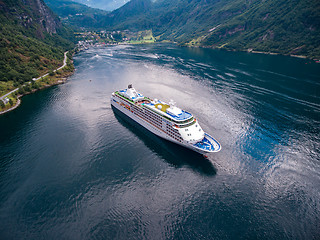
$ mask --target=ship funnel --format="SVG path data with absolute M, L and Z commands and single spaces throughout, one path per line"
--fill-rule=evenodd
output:
M 169 104 L 171 106 L 175 106 L 175 104 L 176 104 L 174 100 L 170 99 Z

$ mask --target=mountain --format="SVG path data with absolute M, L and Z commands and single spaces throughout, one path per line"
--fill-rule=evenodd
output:
M 87 5 L 70 0 L 44 0 L 52 10 L 61 17 L 62 21 L 72 26 L 77 29 L 81 28 L 90 29 L 104 29 L 109 28 L 111 29 L 115 27 L 120 28 L 122 23 L 124 23 L 126 27 L 126 22 L 130 22 L 132 17 L 134 21 L 138 15 L 146 15 L 151 8 L 152 4 L 151 0 L 140 0 L 130 1 L 121 8 L 117 9 L 112 12 L 109 12 L 94 8 L 88 7 Z M 145 30 L 145 27 L 150 27 L 150 25 L 144 27 L 140 22 L 138 25 L 138 29 Z
M 267 52 L 276 52 L 285 54 L 306 55 L 313 58 L 320 58 L 320 1 L 314 0 L 307 1 L 299 0 L 277 0 L 275 1 L 259 1 L 253 2 L 240 14 L 236 15 L 226 22 L 221 22 L 213 31 L 205 33 L 200 38 L 195 39 L 194 43 L 204 46 L 224 47 L 233 50 L 241 49 L 242 50 L 250 49 Z
M 100 22 L 100 26 L 102 27 L 123 30 L 127 28 L 131 30 L 144 30 L 153 27 L 152 22 L 148 18 L 152 12 L 153 8 L 153 2 L 150 0 L 134 0 L 127 3 L 122 7 L 111 12 Z
M 83 4 L 79 3 L 69 0 L 45 0 L 46 4 L 57 14 L 62 18 L 63 22 L 67 23 L 75 28 L 97 28 L 102 27 L 100 23 L 108 14 L 108 12 L 102 10 L 89 7 Z
M 284 54 L 305 55 L 311 58 L 320 58 L 320 0 L 314 0 L 215 0 L 131 0 L 119 8 L 109 13 L 97 9 L 93 9 L 68 0 L 46 0 L 56 13 L 60 15 L 64 21 L 74 26 L 98 30 L 129 30 L 134 31 L 151 30 L 158 40 L 169 40 L 177 42 L 182 45 L 229 49 L 230 50 L 272 52 Z
M 158 0 L 154 1 L 148 0 L 132 0 L 120 8 L 110 13 L 98 23 L 95 27 L 117 30 L 141 30 L 150 29 L 161 40 L 172 40 L 190 46 L 200 46 L 222 48 L 233 50 L 251 50 L 273 52 L 284 54 L 306 55 L 315 58 L 320 58 L 320 0 L 267 0 L 174 0 Z
M 73 48 L 73 32 L 62 24 L 59 19 L 45 4 L 42 0 L 2 0 L 0 3 L 0 88 L 5 85 L 9 87 L 16 86 L 30 80 L 51 69 L 53 69 L 62 64 L 64 50 Z

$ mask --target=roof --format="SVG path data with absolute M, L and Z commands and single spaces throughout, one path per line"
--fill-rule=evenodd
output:
M 176 121 L 183 121 L 191 118 L 192 116 L 193 115 L 188 112 L 183 110 L 175 106 L 171 106 L 165 103 L 158 100 L 156 101 L 158 102 L 150 103 L 145 103 L 144 105 L 158 113 Z
M 130 99 L 131 100 L 135 102 L 139 100 L 143 100 L 144 98 L 144 96 L 136 91 L 134 88 L 127 88 L 129 89 L 120 90 L 119 93 L 125 97 Z

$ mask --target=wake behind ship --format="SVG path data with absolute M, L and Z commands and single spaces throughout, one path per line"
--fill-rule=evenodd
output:
M 112 93 L 111 100 L 111 105 L 126 115 L 139 124 L 158 136 L 170 141 L 188 148 L 201 154 L 205 154 L 220 151 L 221 147 L 218 141 L 208 134 L 204 132 L 198 122 L 192 114 L 175 106 L 174 102 L 170 102 L 168 104 L 157 99 L 152 99 L 144 96 L 133 88 L 130 84 L 127 89 L 117 91 Z

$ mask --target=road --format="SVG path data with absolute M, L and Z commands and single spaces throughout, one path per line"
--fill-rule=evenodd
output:
M 67 50 L 64 54 L 64 58 L 63 65 L 52 72 L 55 72 L 65 67 L 67 63 L 67 55 L 68 51 Z M 0 101 L 1 99 L 4 103 L 4 99 L 11 94 L 19 90 L 19 88 L 17 88 L 8 93 L 0 97 Z M 49 75 L 49 73 L 46 74 L 41 76 L 37 78 L 34 78 L 31 80 L 36 81 L 40 79 Z M 32 82 L 28 82 L 29 85 Z M 23 85 L 24 86 L 27 84 Z

